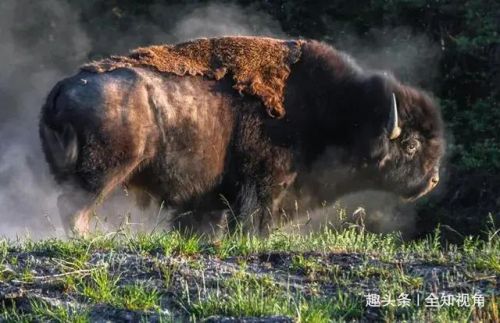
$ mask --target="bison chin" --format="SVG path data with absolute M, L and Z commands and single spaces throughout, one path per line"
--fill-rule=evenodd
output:
M 436 169 L 428 173 L 422 180 L 413 182 L 407 179 L 404 183 L 398 185 L 394 183 L 387 186 L 388 190 L 398 195 L 403 202 L 413 202 L 418 199 L 431 192 L 437 185 L 439 181 L 439 173 L 436 167 Z
M 415 193 L 410 194 L 406 196 L 402 196 L 403 201 L 408 202 L 413 202 L 423 196 L 429 193 L 436 187 L 439 180 L 434 178 L 436 177 L 432 177 L 428 180 L 423 181 L 421 185 L 415 191 Z

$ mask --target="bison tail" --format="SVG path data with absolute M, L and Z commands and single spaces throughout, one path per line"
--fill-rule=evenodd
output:
M 78 141 L 76 132 L 73 126 L 69 124 L 63 126 L 62 131 L 57 131 L 52 129 L 46 125 L 41 125 L 40 131 L 45 150 L 46 155 L 55 173 L 64 174 L 70 172 L 75 168 L 78 156 Z
M 74 171 L 78 156 L 78 139 L 76 131 L 73 125 L 68 122 L 63 122 L 59 117 L 61 111 L 57 111 L 56 101 L 61 91 L 62 82 L 59 82 L 53 89 L 49 95 L 45 104 L 42 109 L 39 127 L 39 133 L 44 153 L 51 170 L 59 181 Z

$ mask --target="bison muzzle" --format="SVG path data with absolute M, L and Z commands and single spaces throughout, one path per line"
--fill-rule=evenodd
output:
M 388 74 L 362 69 L 347 55 L 326 44 L 314 41 L 286 41 L 254 37 L 226 37 L 200 40 L 178 45 L 135 52 L 128 57 L 116 57 L 97 63 L 98 69 L 84 68 L 75 75 L 61 81 L 52 89 L 42 109 L 39 128 L 43 149 L 51 171 L 64 190 L 58 201 L 61 216 L 66 227 L 80 234 L 87 234 L 94 207 L 120 184 L 132 187 L 184 214 L 175 223 L 182 226 L 205 213 L 231 209 L 230 230 L 239 224 L 247 231 L 266 233 L 287 210 L 289 201 L 307 192 L 311 204 L 331 201 L 346 193 L 368 189 L 390 191 L 407 200 L 413 200 L 432 190 L 439 180 L 439 164 L 444 152 L 443 124 L 438 107 L 424 91 L 403 84 Z M 81 188 L 86 194 L 73 194 L 73 187 Z M 161 62 L 171 70 L 161 70 Z M 270 113 L 278 106 L 280 114 Z

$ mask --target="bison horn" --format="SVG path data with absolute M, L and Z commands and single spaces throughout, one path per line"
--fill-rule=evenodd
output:
M 392 95 L 392 100 L 391 107 L 387 130 L 388 128 L 389 137 L 392 141 L 393 140 L 399 137 L 401 133 L 401 129 L 398 124 L 398 113 L 396 97 L 394 93 Z

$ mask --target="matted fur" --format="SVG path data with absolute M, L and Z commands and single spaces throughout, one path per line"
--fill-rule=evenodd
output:
M 280 118 L 284 116 L 285 110 L 283 105 L 285 84 L 290 72 L 290 65 L 296 63 L 300 58 L 302 41 L 286 41 L 269 38 L 247 37 L 240 36 L 205 39 L 199 39 L 175 45 L 167 45 L 153 46 L 135 49 L 127 56 L 115 56 L 99 61 L 92 62 L 83 66 L 82 70 L 100 73 L 110 71 L 118 68 L 135 67 L 141 67 L 152 68 L 160 72 L 171 73 L 181 76 L 186 75 L 201 75 L 219 80 L 229 73 L 231 74 L 235 83 L 233 87 L 240 93 L 245 93 L 259 97 L 266 107 L 268 114 L 274 117 Z

